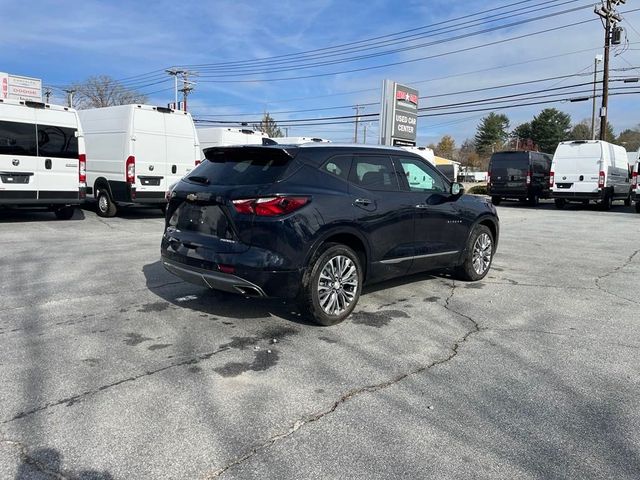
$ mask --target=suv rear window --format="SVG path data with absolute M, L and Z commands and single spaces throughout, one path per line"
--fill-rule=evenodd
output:
M 265 148 L 244 148 L 221 148 L 209 149 L 206 153 L 207 160 L 195 169 L 190 176 L 206 177 L 210 184 L 223 185 L 246 185 L 267 184 L 275 182 L 280 178 L 293 158 L 285 150 Z

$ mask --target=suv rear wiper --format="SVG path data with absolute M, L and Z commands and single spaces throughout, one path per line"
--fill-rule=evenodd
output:
M 189 175 L 188 180 L 199 183 L 206 184 L 210 184 L 209 179 L 203 176 L 190 176 Z

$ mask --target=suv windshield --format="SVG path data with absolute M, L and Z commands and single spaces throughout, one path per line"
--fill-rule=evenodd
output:
M 265 148 L 248 148 L 214 148 L 206 151 L 207 161 L 202 162 L 187 178 L 206 178 L 209 184 L 222 185 L 249 185 L 273 183 L 279 179 L 286 169 L 293 157 L 286 150 Z

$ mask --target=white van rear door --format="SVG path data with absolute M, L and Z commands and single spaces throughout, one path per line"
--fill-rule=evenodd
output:
M 78 140 L 77 136 L 78 124 L 76 115 L 72 112 L 43 109 L 35 109 L 37 124 L 38 154 L 38 178 L 39 200 L 49 200 L 78 198 Z
M 602 166 L 602 148 L 600 143 L 593 143 L 571 142 L 573 143 L 560 144 L 555 152 L 553 161 L 554 175 L 554 185 L 553 190 L 558 192 L 589 193 L 598 193 L 598 180 L 599 172 Z
M 167 177 L 166 186 L 168 187 L 178 181 L 195 167 L 195 161 L 199 159 L 200 155 L 200 150 L 196 132 L 193 122 L 190 116 L 181 113 L 165 114 L 167 161 Z
M 162 192 L 162 196 L 158 196 L 158 200 L 164 200 L 164 187 L 166 172 L 166 148 L 164 118 L 165 114 L 155 110 L 140 109 L 135 108 L 133 118 L 133 151 L 135 158 L 136 180 L 136 194 L 143 193 L 142 198 L 145 193 L 152 194 Z
M 4 104 L 0 110 L 1 117 L 0 124 L 0 203 L 27 201 L 33 201 L 37 199 L 38 182 L 37 167 L 37 150 L 35 117 L 33 109 Z

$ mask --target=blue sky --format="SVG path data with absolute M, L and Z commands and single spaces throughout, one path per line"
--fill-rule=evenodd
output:
M 466 0 L 380 1 L 323 0 L 263 2 L 257 1 L 157 1 L 153 2 L 39 1 L 20 2 L 0 0 L 4 20 L 0 35 L 0 71 L 42 78 L 45 84 L 60 87 L 105 73 L 149 95 L 150 103 L 161 105 L 173 100 L 172 79 L 161 71 L 172 66 L 186 67 L 199 73 L 189 107 L 195 118 L 251 121 L 259 118 L 266 109 L 293 136 L 319 136 L 343 142 L 353 138 L 354 123 L 303 127 L 296 119 L 354 115 L 353 105 L 379 102 L 382 79 L 389 78 L 419 89 L 422 107 L 461 103 L 555 88 L 559 98 L 587 97 L 589 86 L 563 87 L 592 81 L 594 55 L 602 53 L 603 29 L 593 13 L 593 2 L 574 0 L 484 1 Z M 294 54 L 411 30 L 433 35 L 427 38 L 405 40 L 393 47 L 419 47 L 376 57 L 302 69 L 295 62 L 285 71 L 277 60 L 264 61 L 262 66 L 239 70 L 240 64 L 222 64 Z M 418 144 L 436 143 L 443 134 L 453 135 L 458 144 L 474 134 L 479 120 L 489 112 L 451 113 L 452 109 L 442 109 L 442 115 L 418 119 Z M 611 68 L 613 77 L 640 76 L 640 11 L 623 14 L 624 39 L 630 43 L 612 50 Z M 574 123 L 591 117 L 591 102 L 564 102 L 505 109 L 513 127 L 530 119 L 544 107 L 555 107 L 570 114 Z M 630 94 L 610 97 L 609 118 L 617 132 L 640 124 L 640 95 Z M 377 141 L 378 123 L 362 118 L 360 140 L 366 125 L 368 143 Z M 523 85 L 465 93 L 460 92 L 566 75 L 576 76 Z M 546 99 L 519 100 L 514 96 L 504 104 L 529 103 Z M 630 0 L 618 8 L 619 12 L 640 7 Z M 363 114 L 379 113 L 379 105 L 366 105 Z M 545 15 L 552 16 L 508 27 L 504 25 Z M 450 39 L 498 26 L 504 27 L 464 38 Z M 558 29 L 513 40 L 508 39 L 554 28 Z M 457 21 L 453 19 L 480 12 L 487 13 Z M 611 87 L 638 87 L 617 81 Z M 53 99 L 61 104 L 63 96 L 56 95 Z M 480 106 L 459 106 L 462 111 Z M 273 79 L 312 76 L 288 80 Z M 447 23 L 418 30 L 440 22 Z M 489 42 L 495 45 L 476 48 Z

